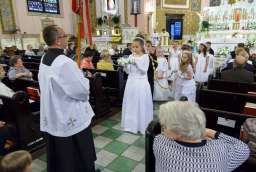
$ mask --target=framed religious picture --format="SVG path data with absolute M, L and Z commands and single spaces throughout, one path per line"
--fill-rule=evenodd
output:
M 189 8 L 189 4 L 190 0 L 163 0 L 163 7 L 166 8 L 174 8 L 187 9 Z
M 191 0 L 191 10 L 193 11 L 200 12 L 201 10 L 201 0 Z
M 103 11 L 108 14 L 116 15 L 118 11 L 118 0 L 103 0 Z
M 140 0 L 131 0 L 131 13 L 132 15 L 136 15 L 141 13 L 141 5 L 140 7 L 141 3 L 140 5 Z
M 4 0 L 0 1 L 0 15 L 2 30 L 3 33 L 11 33 L 15 31 L 16 29 L 15 19 L 13 10 L 12 1 L 13 0 Z
M 210 7 L 216 6 L 220 6 L 221 4 L 221 0 L 210 0 Z

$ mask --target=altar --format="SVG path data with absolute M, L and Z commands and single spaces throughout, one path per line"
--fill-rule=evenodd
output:
M 227 47 L 232 51 L 237 44 L 238 43 L 245 43 L 249 40 L 253 40 L 256 39 L 256 1 L 239 1 L 234 4 L 230 4 L 226 1 L 222 1 L 222 5 L 213 7 L 207 7 L 203 9 L 201 16 L 201 30 L 196 36 L 197 40 L 201 42 L 212 41 L 212 48 L 216 51 L 220 48 Z

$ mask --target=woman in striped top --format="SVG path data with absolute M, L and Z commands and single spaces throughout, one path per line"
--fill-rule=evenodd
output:
M 194 103 L 174 101 L 161 105 L 159 114 L 160 122 L 163 128 L 163 133 L 155 137 L 153 149 L 156 160 L 156 172 L 227 172 L 232 171 L 241 165 L 249 156 L 249 149 L 247 145 L 241 141 L 237 139 L 210 129 L 205 129 L 206 120 L 203 112 Z

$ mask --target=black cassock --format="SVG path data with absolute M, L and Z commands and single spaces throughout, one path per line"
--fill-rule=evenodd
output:
M 46 133 L 45 134 L 47 154 L 47 168 L 48 172 L 95 172 L 95 168 L 94 163 L 96 159 L 95 146 L 94 148 L 93 137 L 92 132 L 90 126 L 89 127 L 78 133 L 72 136 L 68 137 L 56 137 Z
M 149 55 L 150 62 L 149 63 L 149 67 L 147 73 L 148 77 L 148 81 L 150 85 L 151 89 L 152 96 L 153 96 L 154 90 L 154 74 L 156 69 L 158 65 L 157 61 L 154 59 L 152 55 Z

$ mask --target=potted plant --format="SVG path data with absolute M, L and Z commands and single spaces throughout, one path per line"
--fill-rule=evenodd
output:
M 202 25 L 202 31 L 209 31 L 209 27 L 210 25 L 208 21 L 202 21 L 201 27 Z
M 114 25 L 119 25 L 120 21 L 120 16 L 113 16 L 112 19 L 112 23 L 113 21 Z
M 96 19 L 97 21 L 97 25 L 100 26 L 103 24 L 103 19 L 100 17 Z
M 119 25 L 120 23 L 120 16 L 116 16 L 118 15 L 112 17 L 112 21 L 114 25 L 114 34 L 116 35 L 120 35 L 121 33 Z

